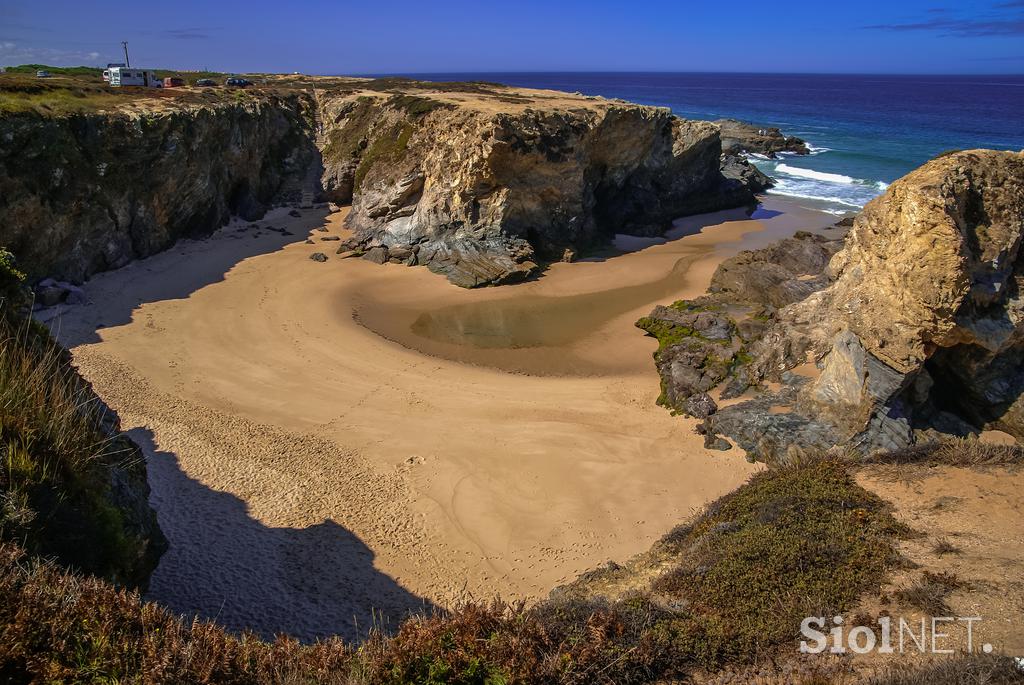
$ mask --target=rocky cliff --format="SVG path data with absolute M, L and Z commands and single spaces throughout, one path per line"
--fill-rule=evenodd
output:
M 741 339 L 743 359 L 733 358 L 716 383 L 686 386 L 676 380 L 693 376 L 687 358 L 675 369 L 660 363 L 663 381 L 675 406 L 689 412 L 701 405 L 694 397 L 729 378 L 728 396 L 768 380 L 778 382 L 778 389 L 719 411 L 706 411 L 709 442 L 717 432 L 733 437 L 746 449 L 764 455 L 797 446 L 851 446 L 863 452 L 902 448 L 946 434 L 963 435 L 996 428 L 1024 440 L 1024 305 L 1021 298 L 1024 264 L 1020 249 L 1024 223 L 1024 153 L 976 150 L 942 156 L 896 182 L 857 217 L 844 247 L 819 271 L 808 262 L 805 277 L 781 281 L 800 288 L 777 302 L 769 302 L 773 288 L 760 293 L 744 288 L 746 300 L 757 300 L 741 322 L 721 312 L 718 325 L 751 332 Z M 738 304 L 744 296 L 715 292 L 702 302 L 705 306 Z
M 653 235 L 662 232 L 674 217 L 754 202 L 753 193 L 764 188 L 768 180 L 739 160 L 730 160 L 729 174 L 723 174 L 718 128 L 710 123 L 681 120 L 665 109 L 545 91 L 518 90 L 479 85 L 452 92 L 405 84 L 403 93 L 354 93 L 338 97 L 323 93 L 325 117 L 325 187 L 336 202 L 353 202 L 348 224 L 355 230 L 358 245 L 351 245 L 373 259 L 422 264 L 466 287 L 517 281 L 536 271 L 539 263 L 568 259 L 618 233 Z
M 169 247 L 177 238 L 207 235 L 233 215 L 257 219 L 271 203 L 296 199 L 301 190 L 340 203 L 353 203 L 348 220 L 357 240 L 346 248 L 375 260 L 422 264 L 464 286 L 505 283 L 531 275 L 544 262 L 567 259 L 610 238 L 614 232 L 655 235 L 680 215 L 748 204 L 769 181 L 741 159 L 722 159 L 718 128 L 714 124 L 677 119 L 666 109 L 547 91 L 524 90 L 479 83 L 432 84 L 398 79 L 314 79 L 291 82 L 285 77 L 257 91 L 142 98 L 110 110 L 49 115 L 25 110 L 0 116 L 0 244 L 9 247 L 34 279 L 49 276 L 73 282 Z
M 257 219 L 282 191 L 297 186 L 319 155 L 312 141 L 313 99 L 297 92 L 288 96 L 226 97 L 211 104 L 176 106 L 157 101 L 149 106 L 55 116 L 31 112 L 7 113 L 0 117 L 0 244 L 11 250 L 31 277 L 51 276 L 78 282 L 95 272 L 118 267 L 170 247 L 178 238 L 203 236 L 225 223 L 232 214 Z

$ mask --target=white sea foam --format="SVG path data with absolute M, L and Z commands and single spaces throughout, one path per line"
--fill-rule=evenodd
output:
M 812 156 L 831 151 L 833 149 L 826 147 L 819 147 L 812 145 L 808 144 L 807 146 L 810 154 Z
M 858 182 L 858 180 L 846 175 L 836 174 L 789 166 L 788 164 L 778 164 L 775 171 L 794 176 L 832 183 L 847 184 L 853 184 Z
M 775 184 L 768 193 L 812 201 L 815 208 L 837 215 L 844 215 L 862 208 L 866 203 L 886 190 L 888 184 L 881 181 L 854 178 L 847 175 L 816 170 L 797 165 L 795 160 L 778 160 L 755 158 L 750 160 L 762 171 L 772 177 Z M 813 148 L 822 152 L 828 148 Z
M 822 193 L 814 192 L 814 188 L 803 191 L 798 188 L 788 187 L 784 182 L 777 182 L 777 184 L 768 191 L 770 193 L 799 198 L 815 200 L 826 203 L 832 203 L 854 208 L 861 208 L 864 203 L 856 201 L 855 199 Z

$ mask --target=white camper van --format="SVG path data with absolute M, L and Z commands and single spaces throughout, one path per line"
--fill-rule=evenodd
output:
M 103 77 L 112 87 L 129 86 L 154 87 L 163 87 L 162 79 L 158 78 L 153 70 L 130 67 L 116 66 L 109 68 L 103 72 Z

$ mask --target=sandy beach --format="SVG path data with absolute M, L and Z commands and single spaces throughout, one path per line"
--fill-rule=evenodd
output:
M 78 367 L 146 451 L 154 506 L 171 545 L 151 581 L 148 595 L 180 613 L 215 618 L 228 627 L 309 638 L 337 633 L 349 638 L 405 612 L 470 597 L 538 598 L 587 569 L 640 552 L 703 505 L 738 486 L 756 469 L 739 450 L 707 452 L 691 420 L 673 416 L 655 404 L 659 386 L 651 355 L 657 344 L 632 325 L 655 304 L 701 294 L 721 258 L 806 229 L 822 229 L 835 219 L 769 198 L 754 217 L 728 211 L 678 222 L 669 240 L 618 239 L 617 249 L 571 264 L 555 264 L 538 279 L 515 286 L 465 291 L 427 270 L 338 258 L 329 236 L 343 235 L 344 211 L 304 210 L 300 219 L 277 209 L 255 225 L 234 222 L 203 241 L 184 241 L 164 253 L 95 277 L 84 286 L 91 304 L 44 312 L 56 334 L 72 351 Z M 330 256 L 326 264 L 308 259 L 315 250 Z

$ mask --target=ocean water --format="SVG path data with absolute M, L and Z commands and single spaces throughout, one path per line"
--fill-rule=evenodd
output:
M 1024 149 L 1024 76 L 922 76 L 666 73 L 447 73 L 410 75 L 427 80 L 483 80 L 516 86 L 575 91 L 671 108 L 679 116 L 698 119 L 734 118 L 781 128 L 784 133 L 805 138 L 813 152 L 808 156 L 783 156 L 776 160 L 751 159 L 778 182 L 772 193 L 787 196 L 806 206 L 839 214 L 855 212 L 893 181 L 943 151 L 968 148 Z

